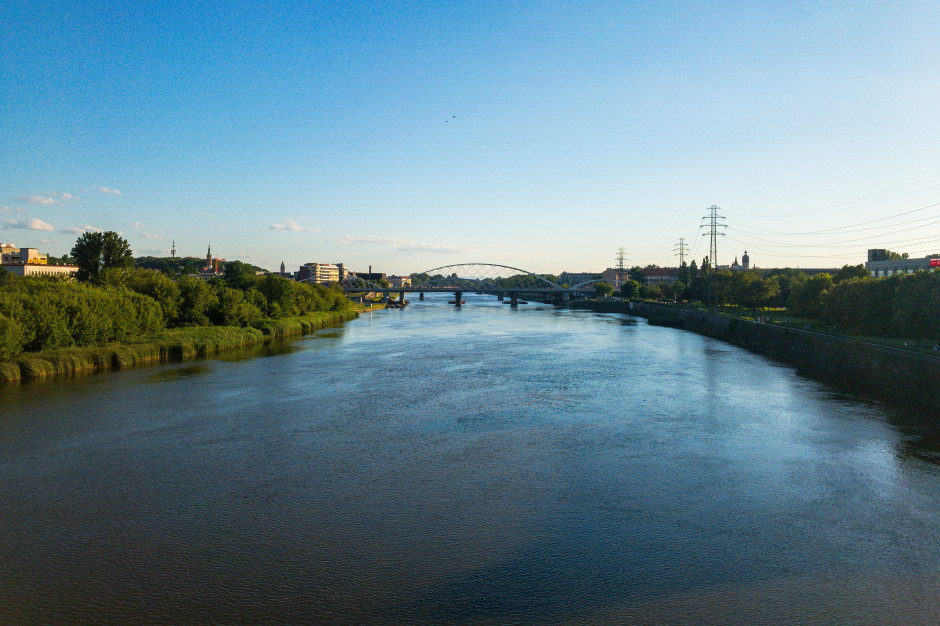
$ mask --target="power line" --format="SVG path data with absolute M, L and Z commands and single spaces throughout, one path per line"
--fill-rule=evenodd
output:
M 764 215 L 750 214 L 741 214 L 746 217 L 769 218 L 787 218 L 808 215 L 820 215 L 863 207 L 925 191 L 936 187 L 940 184 L 931 185 L 921 189 L 914 190 L 895 196 L 883 198 L 869 202 L 864 201 L 882 196 L 940 177 L 939 173 L 894 188 L 841 203 L 822 207 L 818 209 L 781 214 Z
M 794 232 L 788 232 L 774 231 L 758 228 L 754 228 L 755 233 L 759 233 L 786 236 L 829 234 L 836 234 L 852 232 L 852 228 L 885 221 L 894 220 L 900 217 L 921 211 L 940 206 L 940 203 L 935 203 L 925 206 L 884 217 L 849 225 L 816 231 Z M 933 219 L 935 216 L 927 217 L 900 223 L 901 224 L 913 223 L 929 219 Z

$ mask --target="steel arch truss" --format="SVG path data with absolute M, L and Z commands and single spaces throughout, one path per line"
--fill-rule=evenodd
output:
M 484 263 L 461 263 L 433 268 L 414 277 L 412 287 L 430 290 L 475 291 L 492 293 L 505 292 L 559 292 L 565 290 L 561 287 L 543 276 L 521 269 L 503 265 Z
M 371 281 L 366 280 L 359 277 L 350 275 L 345 279 L 341 281 L 341 285 L 346 292 L 372 292 L 385 290 L 384 287 Z
M 599 278 L 583 282 L 573 286 L 568 289 L 569 292 L 588 292 L 593 291 L 593 285 L 603 282 L 610 284 L 615 290 L 619 288 L 619 284 L 609 279 Z

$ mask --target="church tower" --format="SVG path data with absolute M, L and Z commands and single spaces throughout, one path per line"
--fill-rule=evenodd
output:
M 280 265 L 280 272 L 282 275 L 286 273 L 286 270 L 284 262 L 282 261 Z
M 742 265 L 745 270 L 749 270 L 749 262 L 750 260 L 747 251 L 745 251 L 743 256 L 742 257 Z

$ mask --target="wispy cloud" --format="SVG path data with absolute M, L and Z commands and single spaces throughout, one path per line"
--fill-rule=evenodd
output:
M 338 243 L 348 245 L 364 244 L 391 247 L 402 254 L 411 255 L 436 254 L 458 254 L 475 252 L 472 248 L 442 243 L 423 243 L 410 241 L 399 237 L 363 236 L 351 236 L 347 235 L 338 239 Z
M 66 193 L 62 193 L 61 195 L 60 193 L 60 197 L 63 201 L 78 200 L 79 200 L 79 198 L 73 195 Z
M 4 206 L 0 208 L 0 213 L 22 213 L 25 211 L 19 207 L 14 207 Z
M 159 235 L 142 231 L 145 225 L 141 222 L 137 221 L 132 223 L 132 227 L 136 232 L 135 234 L 146 239 L 165 241 L 166 239 Z
M 407 241 L 398 237 L 391 237 L 369 236 L 367 237 L 347 235 L 338 239 L 338 242 L 345 245 L 360 244 L 365 244 L 387 246 L 396 246 L 405 244 Z
M 64 229 L 59 232 L 66 234 L 81 235 L 85 233 L 92 232 L 102 232 L 102 229 L 88 225 L 80 227 L 76 227 Z
M 12 229 L 17 229 L 37 231 L 53 231 L 55 230 L 53 226 L 41 220 L 35 218 L 21 221 L 13 220 L 5 220 L 5 228 Z
M 121 192 L 118 190 L 105 187 L 91 187 L 88 191 L 97 191 L 101 193 L 114 195 L 121 196 Z
M 472 248 L 441 243 L 414 243 L 396 247 L 397 250 L 405 254 L 418 255 L 428 253 L 456 254 L 473 252 Z
M 274 224 L 270 225 L 269 229 L 285 232 L 320 232 L 321 229 L 312 227 L 302 226 L 295 220 L 291 219 L 285 219 L 282 224 Z
M 36 195 L 30 195 L 28 196 L 15 197 L 15 201 L 23 203 L 46 206 L 61 204 L 52 197 Z

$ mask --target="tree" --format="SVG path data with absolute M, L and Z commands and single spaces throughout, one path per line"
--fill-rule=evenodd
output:
M 614 287 L 609 282 L 602 280 L 594 283 L 594 289 L 598 296 L 605 298 L 610 296 L 614 291 Z
M 799 270 L 791 268 L 773 269 L 766 273 L 765 278 L 776 280 L 778 287 L 778 293 L 774 300 L 775 306 L 785 307 L 792 291 L 794 287 L 807 280 L 806 274 Z
M 754 309 L 764 304 L 779 293 L 779 285 L 773 278 L 765 278 L 754 272 L 734 272 L 730 285 L 731 301 L 738 306 Z
M 831 276 L 827 273 L 820 273 L 793 287 L 792 291 L 787 304 L 789 310 L 795 315 L 810 317 L 820 317 L 822 310 L 822 299 L 825 293 L 831 289 L 834 283 Z
M 634 280 L 626 280 L 621 286 L 620 292 L 620 296 L 624 298 L 633 298 L 637 296 L 639 292 L 640 287 L 640 283 Z
M 124 268 L 132 267 L 134 263 L 133 254 L 127 240 L 122 237 L 113 231 L 105 231 L 102 236 L 102 241 L 101 260 L 103 269 Z
M 683 289 L 689 283 L 691 278 L 690 271 L 689 267 L 687 263 L 683 261 L 679 269 L 678 276 L 678 281 L 683 282 Z
M 252 265 L 236 260 L 234 261 L 226 261 L 223 272 L 223 278 L 228 285 L 241 288 L 246 288 L 254 279 L 256 272 Z
M 837 284 L 845 280 L 849 280 L 855 278 L 867 279 L 871 276 L 870 272 L 861 264 L 853 266 L 846 264 L 841 268 L 833 278 L 833 282 Z
M 106 232 L 85 232 L 77 240 L 70 253 L 78 268 L 76 276 L 79 281 L 97 281 L 102 269 L 125 268 L 133 265 L 133 257 L 128 242 L 113 231 Z

